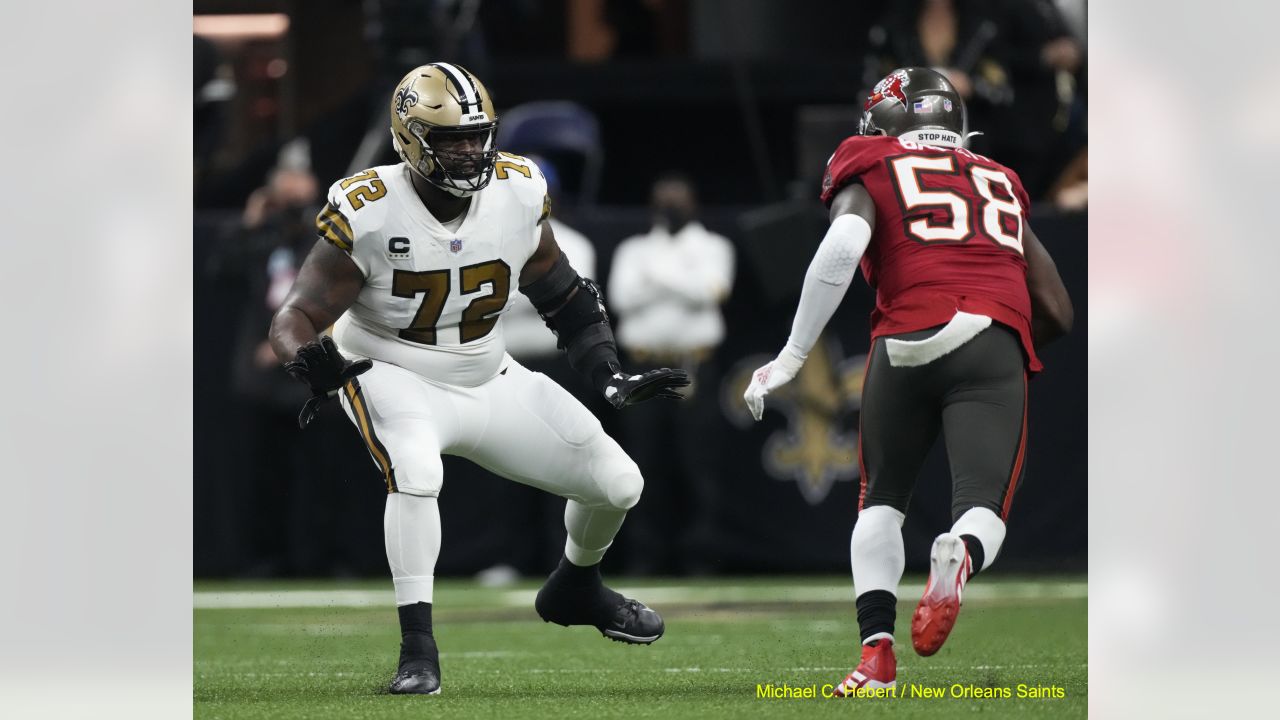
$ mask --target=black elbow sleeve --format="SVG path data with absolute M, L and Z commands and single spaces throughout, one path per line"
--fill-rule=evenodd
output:
M 541 277 L 526 286 L 522 286 L 520 290 L 531 302 L 541 315 L 545 316 L 562 305 L 577 285 L 580 278 L 578 274 L 570 264 L 566 255 L 562 252 L 550 269 Z
M 612 375 L 618 364 L 615 339 L 603 304 L 602 295 L 597 285 L 589 279 L 581 278 L 576 293 L 553 315 L 543 317 L 559 339 L 559 346 L 567 352 L 569 363 L 574 369 L 591 377 L 595 385 L 601 385 L 601 373 L 606 366 L 613 365 L 603 376 L 604 382 Z
M 563 254 L 545 275 L 521 290 L 530 300 L 548 326 L 557 335 L 559 347 L 566 351 L 571 366 L 591 379 L 601 390 L 618 366 L 616 345 L 599 286 L 589 279 L 580 277 Z

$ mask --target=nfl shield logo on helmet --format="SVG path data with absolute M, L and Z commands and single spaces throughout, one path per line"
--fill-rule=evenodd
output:
M 459 253 L 462 249 L 463 244 L 461 239 L 455 238 L 450 241 L 450 248 L 451 252 L 455 253 Z

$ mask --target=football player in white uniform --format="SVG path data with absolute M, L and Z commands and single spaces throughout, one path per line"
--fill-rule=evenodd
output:
M 565 555 L 536 597 L 535 608 L 544 621 L 595 627 L 612 639 L 646 645 L 661 637 L 665 625 L 656 612 L 604 586 L 598 565 L 644 485 L 637 466 L 580 403 L 554 382 L 517 364 L 505 351 L 500 316 L 510 305 L 513 279 L 554 331 L 572 366 L 588 376 L 615 408 L 656 397 L 679 399 L 675 389 L 689 383 L 683 372 L 664 368 L 635 376 L 620 371 L 613 336 L 598 286 L 576 273 L 558 247 L 549 224 L 545 179 L 532 161 L 493 148 L 497 114 L 485 86 L 464 68 L 437 62 L 413 69 L 399 82 L 390 103 L 391 135 L 403 163 L 373 168 L 333 184 L 316 223 L 320 238 L 304 263 L 288 298 L 273 319 L 269 339 L 287 369 L 314 392 L 298 419 L 304 428 L 325 398 L 338 395 L 388 485 L 384 530 L 402 632 L 399 667 L 390 685 L 391 693 L 439 693 L 440 670 L 431 621 L 434 568 L 441 542 L 437 497 L 443 484 L 441 454 L 462 456 L 502 476 L 567 498 Z M 332 337 L 319 334 L 332 325 Z

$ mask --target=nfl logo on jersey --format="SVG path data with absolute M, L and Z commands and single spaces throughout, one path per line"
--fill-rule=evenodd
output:
M 460 252 L 463 244 L 461 239 L 455 238 L 450 241 L 450 251 L 456 254 Z

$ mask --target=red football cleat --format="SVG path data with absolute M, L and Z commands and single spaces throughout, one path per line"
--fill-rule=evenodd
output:
M 913 647 L 920 656 L 934 655 L 942 646 L 955 624 L 960 608 L 962 591 L 971 573 L 972 563 L 963 540 L 957 535 L 945 533 L 936 538 L 931 551 L 931 568 L 928 584 L 913 616 L 911 630 Z
M 833 691 L 834 697 L 846 697 L 854 695 L 856 689 L 894 688 L 896 684 L 896 659 L 893 649 L 893 639 L 885 638 L 878 641 L 875 646 L 863 645 L 860 663 Z

